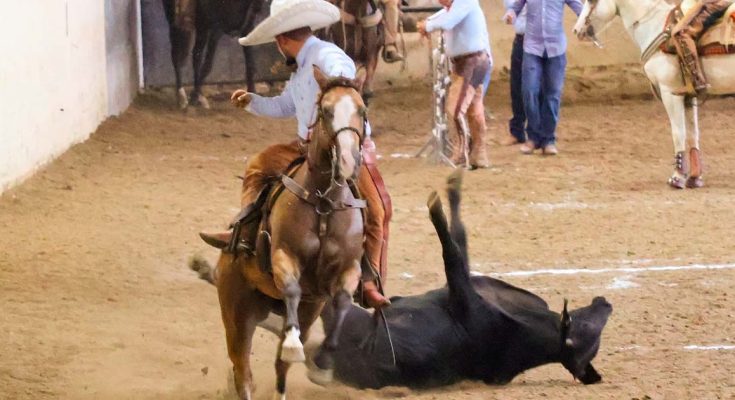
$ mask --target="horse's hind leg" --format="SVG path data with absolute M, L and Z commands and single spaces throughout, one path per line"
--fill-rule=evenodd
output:
M 192 43 L 193 36 L 193 32 L 180 29 L 172 25 L 170 28 L 169 35 L 171 43 L 171 52 L 172 62 L 175 74 L 178 107 L 183 110 L 188 106 L 189 102 L 182 81 L 181 71 L 187 58 L 188 53 Z
M 245 77 L 248 92 L 255 92 L 255 83 L 254 79 L 255 75 L 255 51 L 252 46 L 243 47 L 243 50 L 245 65 L 246 66 Z
M 250 367 L 250 356 L 252 348 L 252 339 L 257 323 L 267 317 L 269 310 L 269 306 L 255 290 L 247 286 L 241 273 L 232 262 L 232 257 L 228 255 L 222 255 L 218 264 L 218 277 L 217 286 L 223 322 L 225 326 L 228 354 L 233 364 L 233 371 L 235 387 L 240 399 L 245 400 L 251 400 L 253 391 L 252 374 Z
M 342 279 L 342 286 L 333 297 L 331 306 L 334 310 L 332 324 L 328 328 L 325 339 L 314 358 L 314 366 L 317 368 L 311 368 L 308 375 L 310 380 L 315 383 L 322 384 L 326 384 L 331 382 L 333 377 L 334 361 L 334 353 L 337 349 L 339 342 L 339 338 L 344 322 L 346 316 L 351 306 L 352 300 L 352 293 L 356 291 L 361 274 L 359 263 L 355 261 L 355 265 L 343 274 Z
M 700 132 L 699 129 L 699 100 L 695 98 L 692 99 L 691 122 L 691 126 L 692 128 L 687 138 L 689 150 L 690 173 L 686 183 L 687 188 L 699 188 L 704 186 L 703 173 L 703 161 L 699 141 Z

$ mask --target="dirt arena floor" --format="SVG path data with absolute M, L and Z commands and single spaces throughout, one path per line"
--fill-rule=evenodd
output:
M 491 387 L 471 381 L 425 392 L 394 388 L 364 392 L 340 386 L 323 389 L 306 380 L 303 365 L 291 369 L 288 387 L 290 398 L 309 399 L 639 399 L 735 399 L 735 238 L 735 174 L 734 99 L 710 100 L 702 116 L 703 146 L 707 164 L 706 189 L 673 191 L 665 183 L 672 170 L 672 144 L 663 107 L 649 96 L 637 66 L 571 71 L 559 132 L 561 154 L 554 158 L 519 155 L 516 148 L 491 146 L 493 168 L 466 174 L 464 213 L 469 232 L 472 269 L 479 273 L 492 274 L 541 295 L 558 311 L 566 296 L 574 307 L 585 305 L 596 295 L 604 295 L 615 306 L 595 364 L 605 381 L 589 388 L 574 382 L 561 365 L 551 365 L 524 373 L 507 386 Z M 1 195 L 0 206 L 0 399 L 225 399 L 230 392 L 228 359 L 215 291 L 186 268 L 187 259 L 195 253 L 214 261 L 217 253 L 197 239 L 199 230 L 222 228 L 237 211 L 239 182 L 245 159 L 269 143 L 292 139 L 294 123 L 255 118 L 218 100 L 211 111 L 192 110 L 185 115 L 174 109 L 171 91 L 145 93 L 124 115 L 106 121 L 88 141 L 76 146 L 21 185 Z M 424 144 L 430 127 L 430 96 L 427 83 L 379 89 L 371 111 L 383 172 L 394 199 L 388 294 L 417 294 L 444 284 L 439 248 L 424 203 L 431 189 L 441 189 L 449 169 L 410 157 Z M 275 337 L 258 329 L 254 359 L 257 399 L 269 399 L 274 385 Z M 510 113 L 505 73 L 500 73 L 487 100 L 494 117 L 489 126 L 493 137 L 503 134 Z

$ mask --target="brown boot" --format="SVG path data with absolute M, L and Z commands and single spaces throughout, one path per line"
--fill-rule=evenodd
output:
M 377 286 L 374 281 L 362 281 L 363 298 L 365 303 L 370 307 L 376 310 L 389 306 L 391 304 L 390 300 L 385 297 L 379 290 Z
M 480 132 L 479 134 L 473 135 L 471 146 L 470 159 L 469 161 L 471 169 L 483 168 L 487 168 L 491 165 L 487 153 L 486 142 L 485 140 L 486 132 Z

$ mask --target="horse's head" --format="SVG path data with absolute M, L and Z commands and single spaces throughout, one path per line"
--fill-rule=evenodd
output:
M 573 30 L 574 34 L 581 40 L 586 41 L 592 41 L 597 44 L 596 32 L 600 32 L 604 25 L 610 23 L 617 14 L 617 6 L 615 0 L 586 0 Z
M 330 165 L 336 178 L 352 179 L 357 176 L 362 161 L 361 148 L 366 132 L 366 122 L 367 108 L 360 94 L 361 81 L 339 77 L 335 78 L 325 76 L 318 67 L 314 66 L 314 76 L 321 89 L 321 94 L 318 100 L 318 117 L 311 135 L 309 153 L 310 162 L 320 165 Z

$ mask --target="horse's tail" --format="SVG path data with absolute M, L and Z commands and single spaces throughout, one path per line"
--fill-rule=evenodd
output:
M 442 252 L 450 298 L 450 305 L 455 311 L 464 312 L 472 309 L 472 303 L 479 298 L 470 281 L 469 269 L 464 256 L 458 245 L 453 239 L 448 226 L 447 220 L 442 208 L 441 200 L 436 192 L 432 192 L 429 197 L 427 204 L 429 208 L 431 220 L 435 228 L 442 246 Z
M 188 264 L 190 269 L 198 274 L 199 278 L 206 281 L 215 286 L 216 286 L 215 269 L 202 257 L 198 255 L 193 255 L 189 260 Z

